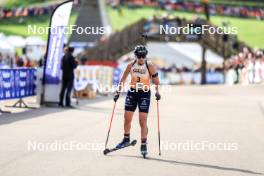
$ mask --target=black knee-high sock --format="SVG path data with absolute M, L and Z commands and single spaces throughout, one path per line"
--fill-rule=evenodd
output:
M 142 138 L 141 140 L 141 144 L 144 145 L 146 145 L 147 141 L 147 138 Z
M 130 139 L 130 134 L 128 133 L 129 134 L 124 134 L 124 138 Z

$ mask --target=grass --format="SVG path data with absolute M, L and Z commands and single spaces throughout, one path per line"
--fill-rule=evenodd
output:
M 233 26 L 237 27 L 238 31 L 238 37 L 241 41 L 245 41 L 249 46 L 259 48 L 264 48 L 264 22 L 262 21 L 250 19 L 242 19 L 227 17 L 213 17 L 212 20 L 213 23 L 220 26 L 222 23 L 222 21 L 227 21 Z
M 262 21 L 257 20 L 253 19 L 244 19 L 231 17 L 213 16 L 211 18 L 212 23 L 216 25 L 221 26 L 223 21 L 224 22 L 229 22 L 231 26 L 233 26 L 237 27 L 238 33 L 238 38 L 241 40 L 246 42 L 250 47 L 264 48 L 264 22 Z M 163 11 L 152 8 L 142 8 L 134 9 L 122 8 L 123 14 L 123 16 L 120 16 L 117 11 L 109 7 L 107 8 L 109 15 L 109 16 L 112 26 L 114 30 L 120 30 L 126 26 L 142 18 L 149 18 L 153 16 L 154 14 L 157 15 L 165 15 L 168 13 L 165 11 Z M 185 12 L 173 11 L 172 13 L 173 15 L 188 19 L 193 19 L 194 15 L 202 17 L 205 17 L 201 14 L 196 14 Z
M 19 18 L 5 19 L 0 21 L 0 32 L 2 32 L 6 35 L 19 35 L 25 37 L 35 35 L 35 36 L 39 36 L 46 40 L 48 36 L 47 37 L 47 34 L 40 35 L 42 34 L 34 34 L 28 33 L 28 25 L 35 25 L 38 27 L 48 27 L 49 25 L 50 16 L 48 15 L 42 15 L 44 16 L 33 17 Z M 73 11 L 71 15 L 69 24 L 74 24 L 77 16 L 77 13 Z M 20 20 L 23 19 L 23 21 Z

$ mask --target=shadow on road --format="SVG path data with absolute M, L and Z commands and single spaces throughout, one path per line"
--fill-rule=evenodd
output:
M 112 110 L 112 108 L 100 107 L 82 106 L 84 107 L 77 108 L 77 110 L 87 112 L 93 112 L 107 114 L 111 114 Z M 115 115 L 123 115 L 123 111 L 122 107 L 121 109 L 116 108 L 115 113 Z
M 244 173 L 260 175 L 263 175 L 263 173 L 261 173 L 249 170 L 236 168 L 213 165 L 198 163 L 188 162 L 172 160 L 163 159 L 148 157 L 147 160 L 155 161 L 160 162 L 162 162 L 170 164 L 177 164 L 190 166 L 197 167 L 207 168 L 220 170 L 231 171 Z M 124 155 L 108 155 L 112 157 L 114 156 L 117 157 L 124 157 L 137 158 L 144 159 L 140 156 Z
M 112 97 L 108 96 L 110 97 L 99 97 L 95 99 L 86 100 L 82 100 L 80 101 L 78 106 L 74 105 L 77 108 L 71 109 L 73 108 L 60 108 L 56 106 L 52 105 L 54 106 L 46 107 L 46 106 L 35 109 L 29 109 L 22 112 L 7 114 L 1 114 L 0 117 L 0 126 L 3 125 L 8 124 L 19 121 L 24 120 L 32 119 L 33 118 L 37 118 L 45 115 L 59 113 L 65 111 L 73 110 L 91 112 L 110 113 L 111 113 L 111 110 L 104 107 L 103 108 L 91 107 L 87 106 L 87 105 L 112 99 Z
M 2 114 L 0 117 L 0 125 L 3 125 L 12 123 L 18 121 L 24 120 L 41 117 L 41 116 L 49 114 L 57 113 L 70 109 L 58 108 L 52 108 L 42 107 L 44 108 L 33 109 L 32 111 L 32 109 L 17 113 L 7 114 Z

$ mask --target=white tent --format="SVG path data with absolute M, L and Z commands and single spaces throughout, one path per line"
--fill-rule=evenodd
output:
M 147 44 L 147 48 L 149 51 L 148 57 L 151 58 L 159 58 L 164 60 L 166 64 L 167 67 L 169 67 L 173 65 L 175 65 L 178 67 L 185 67 L 192 68 L 194 64 L 194 62 L 192 59 L 178 51 L 173 48 L 169 47 L 167 43 L 159 42 L 150 42 Z
M 26 41 L 23 37 L 19 36 L 9 36 L 8 35 L 7 40 L 10 44 L 11 42 L 13 46 L 19 48 L 25 47 L 26 43 Z
M 45 53 L 46 43 L 42 38 L 35 36 L 31 36 L 26 38 L 26 57 L 30 59 L 30 60 L 34 60 L 37 61 L 41 59 L 44 55 Z
M 26 45 L 29 45 L 42 46 L 46 45 L 46 42 L 42 39 L 40 37 L 34 36 L 29 36 L 31 37 L 27 37 L 26 40 Z
M 0 52 L 5 53 L 14 53 L 15 51 L 15 47 L 10 43 L 6 40 L 3 39 L 3 37 L 0 41 Z
M 169 42 L 167 45 L 177 51 L 191 59 L 195 62 L 197 63 L 201 63 L 202 59 L 202 48 L 199 44 L 195 43 L 183 43 Z M 223 63 L 223 57 L 220 56 L 214 52 L 210 50 L 206 50 L 205 56 L 206 60 L 209 64 L 220 65 Z
M 6 38 L 4 34 L 2 33 L 0 33 L 0 39 L 2 39 Z

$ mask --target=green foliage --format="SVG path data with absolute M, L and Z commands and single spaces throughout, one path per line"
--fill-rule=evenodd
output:
M 30 33 L 28 33 L 28 25 L 36 25 L 36 27 L 48 27 L 49 25 L 50 16 L 48 15 L 45 15 L 41 16 L 31 17 L 21 18 L 17 18 L 5 19 L 0 21 L 0 32 L 2 32 L 6 35 L 20 35 L 25 37 L 28 36 L 33 35 Z M 74 24 L 77 16 L 77 13 L 73 11 L 70 18 L 70 23 L 68 24 Z M 37 36 L 41 36 L 42 38 L 47 39 L 47 35 L 44 35 L 36 34 Z

